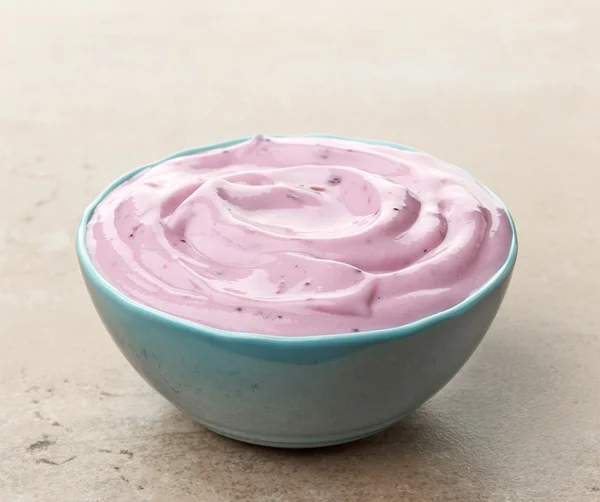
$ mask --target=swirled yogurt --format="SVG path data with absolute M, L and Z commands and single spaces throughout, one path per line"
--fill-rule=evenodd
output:
M 446 309 L 459 303 L 485 283 L 505 263 L 513 236 L 508 216 L 496 198 L 467 174 L 426 154 L 346 140 L 315 138 L 270 138 L 259 136 L 241 143 L 167 161 L 139 173 L 110 192 L 96 208 L 88 224 L 87 247 L 94 264 L 104 278 L 129 298 L 167 313 L 208 326 L 236 331 L 288 336 L 346 333 L 399 326 Z

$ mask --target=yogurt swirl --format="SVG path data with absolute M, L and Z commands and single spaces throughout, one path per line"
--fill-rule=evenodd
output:
M 87 248 L 98 271 L 117 289 L 134 300 L 170 314 L 205 325 L 228 330 L 286 336 L 336 334 L 399 326 L 454 306 L 483 285 L 505 263 L 513 236 L 508 216 L 494 196 L 467 174 L 426 154 L 347 140 L 316 138 L 270 138 L 259 136 L 228 148 L 220 148 L 167 161 L 139 173 L 110 192 L 95 209 L 87 228 Z

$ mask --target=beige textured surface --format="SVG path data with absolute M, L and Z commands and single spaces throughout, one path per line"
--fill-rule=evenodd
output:
M 599 501 L 600 497 L 600 243 L 597 220 L 600 177 L 600 8 L 596 0 L 407 1 L 166 1 L 0 0 L 0 501 L 161 501 L 176 500 L 272 502 L 491 501 Z M 521 234 L 521 254 L 511 290 L 493 328 L 470 362 L 453 382 L 412 417 L 383 434 L 352 445 L 311 452 L 282 452 L 242 445 L 203 431 L 148 388 L 127 364 L 98 322 L 79 278 L 72 240 L 82 209 L 115 175 L 181 148 L 257 132 L 308 132 L 312 130 L 406 142 L 467 168 L 496 190 L 511 207 Z

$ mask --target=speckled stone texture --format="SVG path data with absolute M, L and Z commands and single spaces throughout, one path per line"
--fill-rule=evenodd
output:
M 269 0 L 214 2 L 184 0 L 30 1 L 0 0 L 0 498 L 1 502 L 60 501 L 344 502 L 435 501 L 600 501 L 600 242 L 597 221 L 600 174 L 600 37 L 600 8 L 595 0 L 509 0 L 494 3 L 471 0 L 280 2 Z M 507 299 L 487 338 L 458 377 L 422 409 L 392 429 L 354 444 L 317 451 L 289 452 L 248 446 L 218 437 L 191 422 L 145 385 L 128 365 L 101 326 L 85 292 L 76 264 L 73 238 L 82 209 L 110 180 L 127 170 L 180 149 L 258 132 L 325 132 L 403 142 L 463 166 L 492 187 L 511 207 L 521 235 L 521 254 Z

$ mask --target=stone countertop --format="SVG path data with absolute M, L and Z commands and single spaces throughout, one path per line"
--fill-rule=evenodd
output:
M 596 220 L 600 166 L 600 68 L 599 9 L 596 0 L 509 0 L 493 3 L 467 0 L 284 2 L 269 0 L 216 2 L 151 0 L 23 2 L 0 0 L 0 498 L 2 502 L 54 501 L 371 502 L 396 501 L 600 501 L 600 239 Z M 82 210 L 110 180 L 127 170 L 179 149 L 256 132 L 326 132 L 390 140 L 412 145 L 466 168 L 495 190 L 510 206 L 520 231 L 521 253 L 510 291 L 492 330 L 464 369 L 443 391 L 401 424 L 359 443 L 315 451 L 278 451 L 241 444 L 217 436 L 192 423 L 147 386 L 122 357 L 99 322 L 81 282 L 74 253 L 74 234 Z

